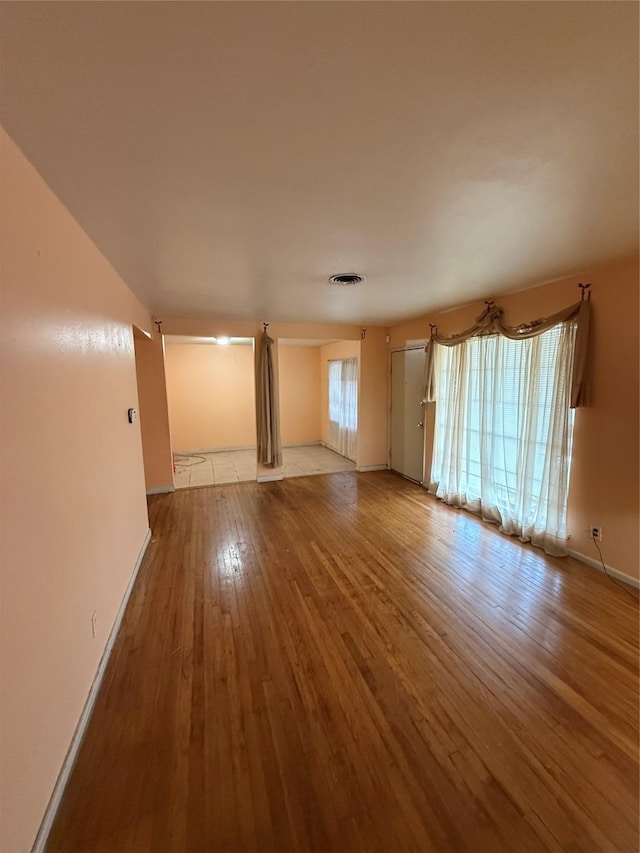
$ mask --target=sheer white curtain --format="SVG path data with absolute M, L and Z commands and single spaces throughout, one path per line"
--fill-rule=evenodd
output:
M 330 361 L 329 368 L 328 388 L 329 392 L 329 430 L 330 446 L 339 453 L 355 462 L 356 456 L 358 381 L 358 358 Z
M 576 323 L 572 321 L 560 324 L 537 336 L 522 340 L 513 340 L 496 334 L 473 337 L 456 346 L 436 346 L 434 353 L 434 376 L 436 387 L 436 426 L 430 490 L 449 504 L 479 513 L 487 520 L 498 522 L 502 531 L 544 548 L 547 553 L 561 555 L 567 551 L 566 511 L 570 469 L 573 417 L 570 407 Z

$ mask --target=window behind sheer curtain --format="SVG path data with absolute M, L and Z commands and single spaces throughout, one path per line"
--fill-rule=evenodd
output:
M 436 348 L 436 381 L 438 386 L 431 490 L 447 502 L 480 513 L 486 518 L 500 523 L 501 529 L 542 546 L 552 554 L 566 551 L 566 512 L 574 412 L 570 408 L 570 384 L 576 324 L 563 323 L 536 337 L 524 340 L 514 340 L 498 335 L 474 337 L 458 346 Z
M 349 359 L 330 361 L 328 381 L 330 446 L 339 453 L 355 461 L 356 451 L 357 422 L 358 376 L 358 358 Z

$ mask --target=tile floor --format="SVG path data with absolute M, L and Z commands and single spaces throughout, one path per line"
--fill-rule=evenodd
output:
M 345 471 L 355 471 L 356 467 L 355 463 L 343 456 L 321 445 L 308 445 L 310 446 L 289 447 L 283 449 L 283 463 L 282 472 L 285 477 L 294 477 L 314 474 L 333 473 Z
M 205 453 L 187 457 L 174 454 L 175 468 L 175 485 L 177 489 L 244 481 L 256 480 L 256 450 L 237 450 Z M 319 445 L 283 448 L 283 466 L 281 470 L 284 477 L 292 477 L 355 470 L 355 463 L 329 449 Z

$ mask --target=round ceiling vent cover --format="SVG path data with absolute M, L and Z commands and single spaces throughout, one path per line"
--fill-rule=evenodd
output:
M 355 285 L 363 282 L 366 278 L 362 275 L 353 273 L 347 273 L 343 274 L 332 275 L 329 279 L 330 284 L 344 285 Z

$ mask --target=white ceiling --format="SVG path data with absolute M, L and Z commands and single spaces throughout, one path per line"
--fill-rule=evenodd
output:
M 2 97 L 0 115 L 3 125 L 129 285 L 157 316 L 220 316 L 230 319 L 383 323 L 537 284 L 634 251 L 638 241 L 638 4 L 630 2 L 363 2 L 43 3 L 0 3 Z M 337 288 L 326 283 L 328 275 L 356 271 L 368 276 L 361 287 Z

